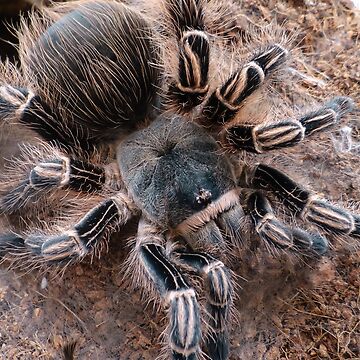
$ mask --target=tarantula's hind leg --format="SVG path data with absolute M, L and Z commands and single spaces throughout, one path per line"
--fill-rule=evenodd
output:
M 30 90 L 22 87 L 18 87 L 7 84 L 0 87 L 0 121 L 16 122 L 24 125 L 37 133 L 46 141 L 51 142 L 62 148 L 67 149 L 71 148 L 75 145 L 81 144 L 85 151 L 88 147 L 87 141 L 81 141 L 81 131 L 80 127 L 74 132 L 63 122 L 59 121 L 59 119 L 50 109 L 44 101 Z M 78 133 L 78 139 L 75 141 L 74 133 Z
M 303 115 L 298 119 L 283 120 L 276 122 L 264 123 L 256 125 L 238 125 L 228 128 L 226 134 L 226 142 L 236 149 L 259 153 L 275 149 L 294 146 L 301 142 L 305 137 L 317 132 L 325 130 L 337 123 L 342 117 L 353 109 L 354 105 L 353 100 L 347 97 L 335 97 L 316 110 Z
M 169 103 L 179 112 L 188 112 L 203 101 L 208 91 L 208 76 L 210 51 L 208 35 L 205 32 L 203 2 L 202 0 L 165 0 L 165 7 L 170 18 L 169 23 L 178 40 L 179 47 L 178 54 L 179 58 L 177 79 L 170 85 L 168 97 Z
M 47 263 L 67 263 L 73 260 L 80 259 L 95 249 L 99 242 L 107 234 L 125 224 L 133 215 L 132 203 L 125 194 L 118 194 L 117 195 L 100 203 L 89 211 L 75 224 L 61 232 L 53 235 L 40 234 L 35 232 L 26 236 L 21 236 L 13 233 L 1 235 L 0 240 L 0 255 L 4 255 L 9 254 L 10 257 L 26 253 L 40 257 Z
M 260 189 L 274 193 L 295 215 L 314 223 L 326 231 L 336 234 L 348 235 L 356 237 L 360 237 L 360 215 L 354 214 L 343 208 L 331 204 L 327 201 L 318 197 L 310 191 L 300 185 L 280 171 L 272 167 L 262 164 L 258 164 L 257 166 L 249 168 L 245 167 L 239 185 L 251 188 Z
M 209 324 L 210 328 L 206 337 L 206 346 L 210 360 L 224 360 L 228 359 L 229 350 L 228 329 L 231 308 L 233 301 L 234 293 L 231 279 L 230 272 L 222 262 L 207 254 L 202 253 L 180 252 L 176 252 L 180 261 L 195 270 L 198 274 L 204 278 L 206 284 L 207 298 L 207 311 L 209 315 Z
M 253 221 L 256 231 L 262 240 L 266 241 L 266 243 L 280 249 L 285 249 L 296 250 L 302 252 L 307 252 L 311 254 L 320 255 L 325 254 L 328 249 L 328 241 L 322 236 L 304 231 L 298 228 L 291 228 L 278 219 L 273 212 L 269 201 L 262 193 L 257 191 L 251 194 L 248 199 L 248 205 L 251 217 Z
M 134 278 L 134 270 L 133 266 L 128 266 L 127 276 L 132 277 L 135 285 L 143 283 L 145 289 L 150 287 L 154 293 L 160 295 L 162 303 L 167 307 L 168 311 L 169 324 L 167 334 L 169 350 L 173 360 L 195 360 L 199 358 L 201 334 L 201 329 L 200 312 L 194 289 L 190 287 L 178 268 L 169 260 L 165 253 L 165 249 L 162 244 L 165 240 L 156 227 L 148 223 L 143 218 L 139 224 L 139 229 L 135 247 L 131 261 L 131 264 L 136 263 L 138 268 L 136 272 L 138 278 Z

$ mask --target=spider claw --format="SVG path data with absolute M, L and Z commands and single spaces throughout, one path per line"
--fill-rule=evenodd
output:
M 341 117 L 349 112 L 350 112 L 355 108 L 355 104 L 353 99 L 349 97 L 342 96 L 338 96 L 333 98 L 323 106 L 325 107 L 334 110 L 338 115 L 338 117 Z
M 327 239 L 319 234 L 309 233 L 297 228 L 293 230 L 294 245 L 301 250 L 309 251 L 315 255 L 322 256 L 328 251 L 329 247 L 329 243 Z

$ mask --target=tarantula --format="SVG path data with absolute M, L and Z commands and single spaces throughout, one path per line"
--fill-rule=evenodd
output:
M 14 166 L 1 179 L 1 211 L 13 225 L 0 238 L 0 256 L 24 261 L 24 254 L 31 257 L 33 263 L 68 264 L 96 252 L 111 234 L 117 231 L 134 216 L 139 216 L 138 229 L 127 265 L 127 275 L 162 302 L 168 313 L 167 352 L 172 359 L 198 359 L 202 353 L 201 346 L 211 360 L 225 360 L 229 354 L 227 328 L 230 320 L 234 291 L 231 273 L 221 261 L 232 246 L 241 246 L 247 214 L 252 220 L 254 230 L 263 241 L 276 248 L 323 255 L 329 246 L 326 238 L 285 223 L 275 215 L 267 194 L 272 193 L 282 201 L 292 215 L 314 223 L 330 233 L 360 236 L 360 216 L 327 202 L 271 166 L 260 164 L 246 165 L 224 150 L 232 149 L 258 153 L 297 145 L 307 136 L 330 127 L 354 107 L 351 98 L 337 97 L 298 118 L 254 124 L 246 119 L 250 109 L 256 112 L 261 91 L 285 65 L 290 55 L 282 41 L 263 46 L 246 60 L 236 58 L 236 44 L 228 44 L 233 25 L 226 8 L 219 3 L 202 0 L 159 0 L 150 4 L 127 5 L 116 1 L 93 0 L 59 4 L 32 14 L 29 21 L 23 21 L 20 37 L 20 68 L 5 62 L 1 68 L 0 117 L 2 122 L 23 124 L 43 139 L 37 146 L 22 145 L 24 156 L 13 161 Z M 81 199 L 81 193 L 91 206 L 89 210 L 78 207 L 78 216 L 60 227 L 61 219 L 72 213 L 68 198 Z M 204 312 L 199 306 L 192 276 L 201 277 L 205 283 L 206 301 Z M 220 59 L 233 59 L 224 70 L 225 80 L 216 74 Z M 42 217 L 49 223 L 44 230 Z M 163 18 L 153 16 L 157 10 Z

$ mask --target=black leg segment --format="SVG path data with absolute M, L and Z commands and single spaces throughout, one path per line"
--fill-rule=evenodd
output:
M 261 192 L 253 192 L 248 199 L 248 205 L 251 217 L 253 221 L 256 231 L 262 240 L 266 241 L 269 245 L 273 245 L 277 248 L 282 249 L 291 249 L 318 255 L 324 255 L 328 249 L 328 241 L 323 237 L 317 234 L 306 232 L 297 228 L 291 228 L 278 219 L 276 218 L 269 201 Z
M 199 253 L 177 252 L 180 261 L 191 267 L 200 275 L 204 278 L 207 294 L 207 311 L 209 315 L 209 320 L 210 330 L 206 337 L 206 347 L 208 355 L 211 360 L 227 360 L 229 352 L 228 327 L 230 315 L 230 311 L 233 301 L 233 289 L 230 272 L 226 268 L 222 262 L 207 254 Z
M 36 201 L 42 197 L 48 195 L 56 189 L 67 188 L 80 192 L 92 193 L 102 190 L 106 182 L 106 176 L 104 168 L 87 162 L 71 158 L 64 155 L 57 154 L 52 158 L 45 159 L 37 164 L 30 172 L 27 179 L 21 181 L 15 186 L 7 190 L 0 200 L 0 206 L 1 210 L 7 213 L 11 213 L 20 209 L 28 203 Z
M 93 145 L 89 139 L 86 129 L 80 126 L 76 126 L 76 129 L 71 127 L 66 122 L 61 121 L 61 117 L 50 108 L 39 96 L 24 88 L 16 87 L 6 85 L 0 87 L 0 120 L 18 121 L 36 132 L 46 141 L 66 150 L 70 150 L 75 147 L 80 148 L 84 151 L 89 151 L 94 149 Z
M 200 349 L 201 331 L 200 310 L 196 299 L 195 292 L 188 284 L 184 277 L 179 270 L 165 254 L 165 250 L 161 244 L 164 239 L 152 229 L 152 225 L 143 225 L 146 223 L 141 219 L 139 226 L 139 231 L 137 241 L 138 251 L 137 255 L 141 269 L 144 273 L 145 277 L 149 279 L 159 293 L 168 310 L 169 323 L 168 330 L 168 341 L 169 349 L 172 359 L 185 360 L 197 360 Z
M 183 33 L 187 31 L 192 30 L 204 31 L 205 27 L 204 22 L 204 15 L 203 4 L 204 0 L 166 0 L 165 2 L 167 10 L 169 15 L 175 31 L 179 39 L 181 38 Z
M 360 216 L 338 206 L 332 205 L 327 201 L 318 197 L 310 191 L 298 184 L 292 179 L 280 171 L 272 167 L 262 164 L 260 164 L 252 168 L 245 167 L 239 181 L 239 186 L 243 186 L 272 192 L 290 209 L 294 212 L 294 215 L 302 217 L 303 219 L 314 223 L 326 230 L 333 233 L 344 234 L 355 236 L 360 236 L 359 223 Z M 253 204 L 254 209 L 258 209 L 253 215 L 254 220 L 259 215 L 263 216 L 259 209 L 263 209 L 267 214 L 268 210 L 264 204 L 257 207 Z M 260 199 L 258 203 L 261 204 Z
M 208 90 L 208 77 L 210 53 L 210 49 L 208 36 L 205 31 L 204 19 L 203 0 L 182 0 L 178 1 L 172 0 L 167 0 L 165 3 L 169 17 L 179 44 L 179 51 L 178 78 L 170 85 L 167 96 L 168 105 L 173 107 L 175 111 L 182 113 L 186 113 L 190 111 L 204 100 Z
M 318 109 L 314 111 L 305 114 L 298 119 L 283 120 L 271 123 L 265 123 L 257 125 L 246 125 L 248 124 L 234 126 L 229 128 L 226 135 L 226 139 L 229 144 L 235 148 L 251 152 L 260 153 L 281 148 L 294 146 L 304 140 L 305 136 L 310 135 L 316 132 L 325 130 L 338 122 L 342 117 L 353 109 L 354 105 L 352 99 L 345 97 L 336 97 Z
M 247 98 L 260 88 L 268 76 L 282 65 L 287 60 L 288 51 L 278 44 L 274 44 L 260 54 L 254 57 L 242 68 L 232 74 L 223 85 L 215 90 L 203 108 L 202 121 L 204 125 L 216 129 L 231 121 L 237 113 Z
M 105 234 L 115 230 L 128 221 L 132 214 L 128 207 L 129 200 L 125 200 L 125 196 L 118 196 L 112 199 L 106 200 L 101 203 L 92 209 L 87 213 L 75 224 L 71 227 L 58 234 L 53 235 L 39 234 L 33 234 L 23 237 L 16 234 L 4 235 L 0 236 L 0 252 L 5 254 L 8 244 L 9 251 L 17 245 L 20 251 L 21 248 L 30 254 L 39 256 L 49 263 L 64 263 L 81 258 L 93 250 L 103 238 Z M 15 248 L 14 253 L 17 253 Z

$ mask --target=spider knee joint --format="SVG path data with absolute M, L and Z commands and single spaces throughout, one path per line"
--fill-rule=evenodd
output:
M 182 289 L 171 291 L 167 294 L 166 301 L 169 306 L 170 324 L 169 323 L 170 335 L 169 333 L 170 341 L 170 347 L 173 354 L 178 354 L 187 357 L 197 353 L 199 348 L 199 344 L 201 337 L 201 327 L 200 314 L 194 290 L 190 288 Z
M 290 52 L 279 44 L 273 44 L 269 49 L 253 59 L 253 61 L 257 63 L 263 70 L 266 75 L 276 69 L 285 62 Z
M 338 233 L 346 234 L 350 234 L 357 229 L 356 228 L 355 220 L 351 213 L 350 213 L 344 209 L 332 205 L 323 200 L 319 199 L 316 197 L 311 197 L 301 213 L 301 217 L 306 220 L 311 221 L 317 224 L 325 229 Z
M 209 50 L 209 42 L 208 37 L 205 32 L 197 30 L 191 30 L 184 33 L 180 42 L 179 81 L 177 85 L 178 89 L 186 93 L 206 94 L 208 90 Z
M 242 105 L 243 100 L 245 99 L 261 86 L 265 78 L 264 70 L 255 62 L 253 61 L 249 63 L 239 71 L 235 72 L 226 82 L 222 87 L 217 89 L 215 93 L 218 100 L 226 106 L 230 110 L 235 111 L 239 109 Z
M 275 215 L 272 213 L 266 213 L 261 219 L 257 220 L 257 225 L 256 223 L 255 229 L 261 238 L 266 240 L 269 243 L 273 244 L 278 247 L 282 249 L 287 249 L 293 247 L 293 236 L 289 228 L 276 219 Z
M 220 260 L 215 262 L 211 263 L 204 268 L 203 272 L 207 279 L 209 289 L 208 302 L 211 306 L 222 307 L 220 308 L 227 307 L 231 301 L 232 297 L 232 287 L 230 278 L 225 266 Z
M 70 175 L 71 171 L 70 164 L 70 158 L 62 156 L 56 159 L 45 162 L 40 163 L 33 168 L 30 173 L 29 178 L 29 182 L 31 186 L 36 187 L 41 187 L 49 185 L 54 183 L 63 186 L 68 185 L 70 180 Z

